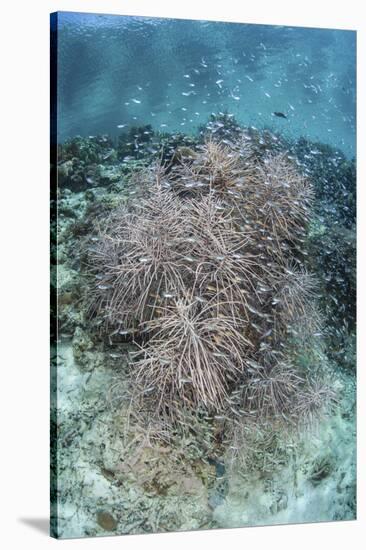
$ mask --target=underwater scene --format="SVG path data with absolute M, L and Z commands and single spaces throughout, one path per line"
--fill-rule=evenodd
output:
M 111 15 L 58 12 L 51 15 L 51 535 L 58 539 L 356 519 L 356 32 L 338 30 Z

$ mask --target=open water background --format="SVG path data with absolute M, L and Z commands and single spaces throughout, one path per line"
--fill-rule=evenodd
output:
M 337 30 L 216 22 L 60 12 L 58 18 L 58 141 L 78 135 L 112 134 L 117 135 L 132 126 L 151 124 L 158 131 L 194 133 L 200 125 L 206 123 L 211 113 L 231 112 L 241 124 L 271 129 L 291 138 L 304 137 L 340 148 L 349 157 L 355 156 L 356 124 L 356 32 Z M 288 118 L 279 118 L 274 112 L 282 113 Z

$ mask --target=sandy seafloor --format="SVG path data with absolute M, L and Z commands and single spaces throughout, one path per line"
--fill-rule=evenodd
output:
M 107 349 L 90 339 L 77 300 L 69 299 L 80 273 L 69 261 L 70 248 L 74 246 L 67 235 L 71 224 L 83 217 L 88 200 L 85 192 L 62 192 L 59 202 L 57 288 L 59 299 L 59 313 L 73 327 L 69 334 L 60 333 L 58 349 L 53 351 L 53 404 L 57 406 L 56 492 L 57 498 L 57 519 L 53 516 L 52 523 L 58 537 L 66 538 L 171 531 L 355 519 L 356 467 L 355 374 L 338 371 L 336 383 L 341 399 L 335 411 L 312 430 L 305 432 L 295 445 L 290 442 L 283 447 L 280 461 L 263 469 L 263 462 L 249 472 L 239 462 L 220 470 L 202 456 L 189 454 L 193 442 L 183 439 L 178 450 L 160 444 L 152 447 L 146 434 L 126 429 L 126 404 L 117 410 L 109 405 L 108 392 L 117 375 L 122 384 L 126 372 L 122 361 L 118 370 Z M 106 189 L 94 188 L 94 197 L 103 197 Z

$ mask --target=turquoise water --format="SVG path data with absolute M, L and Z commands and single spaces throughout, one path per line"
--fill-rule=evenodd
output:
M 355 155 L 356 79 L 355 69 L 356 33 L 351 31 L 261 25 L 88 14 L 60 12 L 58 16 L 58 141 L 78 135 L 110 134 L 117 135 L 132 126 L 151 124 L 158 131 L 194 133 L 200 125 L 206 123 L 210 113 L 229 112 L 243 125 L 271 129 L 291 138 L 305 137 L 310 140 L 327 143 L 341 149 L 349 158 Z M 275 112 L 284 114 L 286 118 L 275 116 Z

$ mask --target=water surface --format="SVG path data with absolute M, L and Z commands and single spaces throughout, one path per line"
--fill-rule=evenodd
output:
M 355 156 L 356 78 L 355 71 L 356 33 L 352 31 L 216 22 L 110 15 L 101 15 L 61 12 L 58 16 L 59 140 L 63 141 L 70 136 L 106 133 L 115 135 L 131 126 L 152 124 L 155 129 L 170 132 L 194 133 L 200 125 L 206 122 L 211 113 L 231 112 L 241 124 L 262 128 L 268 127 L 289 137 L 302 136 L 338 147 L 348 156 Z M 287 118 L 275 116 L 274 112 L 283 113 Z

